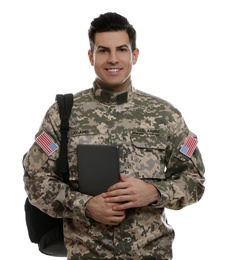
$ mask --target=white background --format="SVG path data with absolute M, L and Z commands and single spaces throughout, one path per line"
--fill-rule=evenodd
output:
M 1 187 L 0 191 L 1 205 L 1 259 L 45 260 L 53 258 L 40 254 L 37 247 L 29 241 L 25 222 L 23 205 L 26 197 L 23 184 L 22 156 L 30 147 L 46 111 L 53 102 L 57 93 L 76 92 L 92 86 L 95 74 L 89 63 L 87 53 L 89 47 L 87 32 L 91 21 L 101 13 L 115 11 L 127 17 L 137 31 L 137 44 L 140 50 L 139 62 L 134 66 L 132 78 L 135 87 L 168 100 L 181 111 L 190 129 L 198 135 L 200 148 L 206 168 L 206 191 L 201 201 L 180 211 L 167 211 L 169 223 L 175 228 L 176 234 L 174 245 L 174 260 L 226 259 L 225 253 L 225 216 L 223 212 L 225 207 L 225 143 L 225 95 L 224 91 L 226 84 L 225 74 L 226 70 L 226 8 L 223 0 L 157 1 L 129 1 L 125 0 L 105 1 L 94 1 L 24 0 L 1 0 L 0 5 L 0 75 L 1 97 L 0 101 L 1 125 Z

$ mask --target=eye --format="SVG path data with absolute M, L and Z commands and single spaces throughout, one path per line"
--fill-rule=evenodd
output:
M 108 49 L 99 49 L 98 52 L 100 53 L 104 53 L 108 52 Z
M 126 52 L 127 50 L 127 48 L 123 47 L 118 49 L 120 50 L 118 51 L 122 52 Z

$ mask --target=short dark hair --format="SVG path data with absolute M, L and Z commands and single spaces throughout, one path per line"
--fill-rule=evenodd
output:
M 97 32 L 101 32 L 122 31 L 126 31 L 128 34 L 132 50 L 134 51 L 136 48 L 136 31 L 126 18 L 116 13 L 112 12 L 107 12 L 107 13 L 99 15 L 99 17 L 93 19 L 93 20 L 90 25 L 88 32 L 91 52 L 92 51 L 94 50 L 95 39 L 95 35 Z

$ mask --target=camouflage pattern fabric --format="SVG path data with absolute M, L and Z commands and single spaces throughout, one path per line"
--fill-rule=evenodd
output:
M 68 252 L 68 259 L 131 259 L 135 260 L 142 259 L 172 259 L 172 245 L 174 238 L 174 229 L 168 224 L 164 208 L 177 210 L 199 201 L 204 192 L 204 167 L 198 146 L 190 158 L 181 153 L 180 149 L 188 135 L 198 138 L 188 128 L 180 112 L 169 103 L 157 97 L 135 90 L 132 85 L 124 93 L 115 93 L 101 89 L 94 83 L 93 88 L 77 93 L 74 97 L 74 103 L 70 119 L 70 124 L 68 150 L 68 156 L 70 180 L 70 187 L 62 182 L 55 174 L 55 162 L 59 155 L 59 148 L 49 156 L 35 141 L 23 162 L 27 172 L 24 176 L 25 189 L 31 202 L 43 211 L 54 217 L 64 218 L 64 226 L 65 242 Z M 135 177 L 155 185 L 159 191 L 160 197 L 158 203 L 144 207 L 127 210 L 127 215 L 124 221 L 116 226 L 107 226 L 86 217 L 85 212 L 86 202 L 92 197 L 78 192 L 78 181 L 76 147 L 80 143 L 89 144 L 110 144 L 117 145 L 120 150 L 120 170 L 127 177 Z M 60 123 L 57 103 L 54 103 L 47 112 L 37 135 L 44 131 L 59 145 L 60 135 L 59 129 Z

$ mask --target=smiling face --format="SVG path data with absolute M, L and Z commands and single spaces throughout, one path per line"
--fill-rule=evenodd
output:
M 128 35 L 126 31 L 114 31 L 112 32 L 100 32 L 96 33 L 95 38 L 95 43 L 93 53 L 90 49 L 88 53 L 91 65 L 93 66 L 97 77 L 96 81 L 103 88 L 116 92 L 120 92 L 126 89 L 129 85 L 131 81 L 131 76 L 132 66 L 136 63 L 138 56 L 139 52 L 138 48 L 132 51 Z

